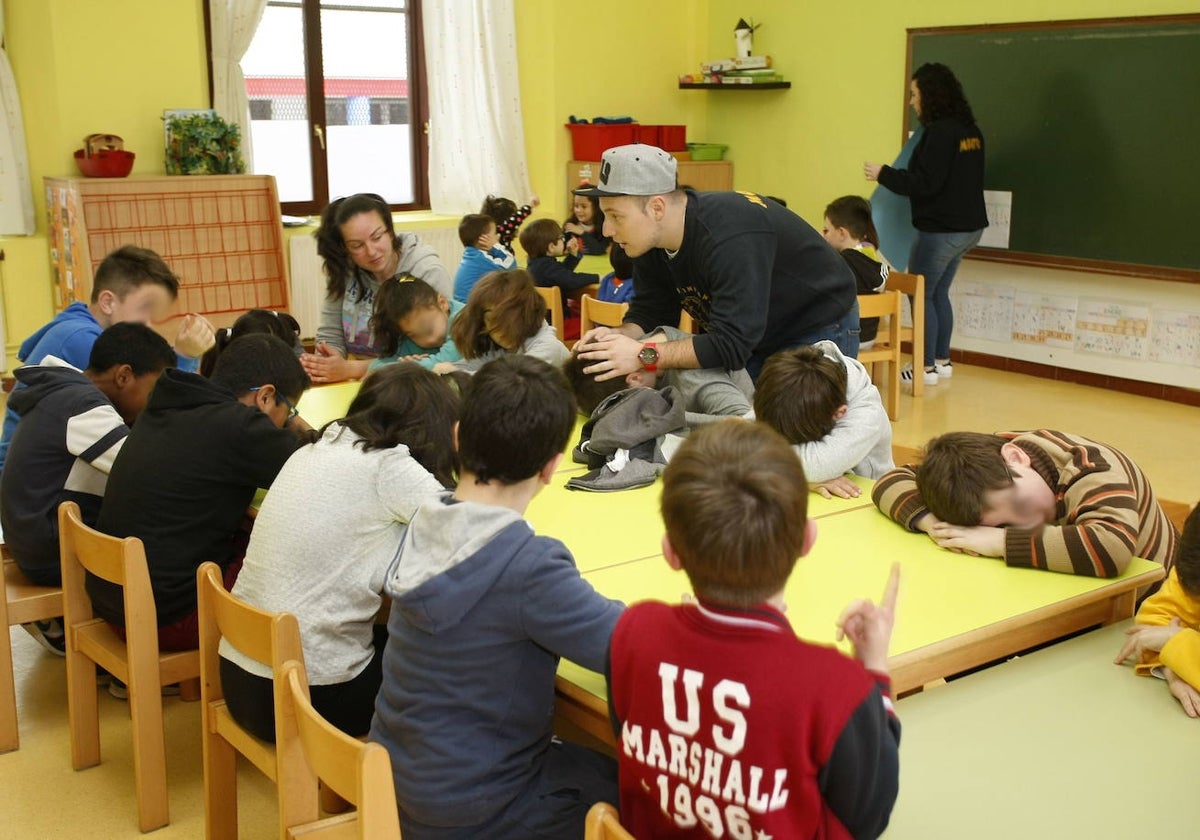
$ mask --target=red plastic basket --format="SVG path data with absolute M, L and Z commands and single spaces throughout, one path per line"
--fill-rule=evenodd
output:
M 687 151 L 686 130 L 686 125 L 662 125 L 658 127 L 659 129 L 659 141 L 658 145 L 665 151 Z
M 572 135 L 574 160 L 599 161 L 606 150 L 616 146 L 626 145 L 634 142 L 635 131 L 639 126 L 633 122 L 623 124 L 566 124 Z

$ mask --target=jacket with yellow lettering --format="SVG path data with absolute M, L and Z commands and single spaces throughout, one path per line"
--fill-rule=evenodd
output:
M 983 195 L 984 175 L 984 139 L 978 127 L 948 116 L 928 124 L 913 151 L 907 170 L 883 166 L 878 176 L 878 182 L 892 192 L 909 197 L 912 205 L 912 223 L 918 230 L 928 232 L 962 232 L 980 230 L 988 225 Z
M 807 643 L 797 637 L 782 613 L 767 605 L 737 609 L 704 601 L 676 606 L 647 601 L 628 608 L 617 623 L 611 641 L 609 691 L 618 750 L 621 822 L 636 838 L 774 837 L 875 838 L 885 830 L 897 793 L 900 725 L 893 711 L 888 677 L 872 672 L 834 648 Z
M 997 432 L 997 436 L 1017 444 L 1030 456 L 1032 468 L 1044 479 L 1056 495 L 1056 520 L 1033 529 L 1006 527 L 1004 560 L 1008 566 L 1029 567 L 1103 578 L 1119 576 L 1137 555 L 1171 568 L 1178 540 L 1177 532 L 1159 504 L 1146 476 L 1132 460 L 1114 448 L 1077 435 L 1049 430 L 1023 432 Z M 883 513 L 910 530 L 920 517 L 930 512 L 921 497 L 914 466 L 904 466 L 887 473 L 874 485 L 873 500 Z
M 1184 627 L 1169 640 L 1159 653 L 1149 654 L 1137 666 L 1137 672 L 1145 676 L 1154 668 L 1164 664 L 1192 687 L 1200 689 L 1200 597 L 1188 593 L 1182 586 L 1175 568 L 1170 574 L 1159 591 L 1147 599 L 1138 610 L 1135 621 L 1139 624 L 1166 625 L 1174 618 L 1178 618 Z

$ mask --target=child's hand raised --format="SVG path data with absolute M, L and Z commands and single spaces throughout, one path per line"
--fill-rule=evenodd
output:
M 536 193 L 530 196 L 528 204 L 531 208 L 535 208 L 539 206 L 541 202 L 539 197 Z
M 887 653 L 894 624 L 900 576 L 900 563 L 893 563 L 883 597 L 878 605 L 867 599 L 855 600 L 844 609 L 837 621 L 837 641 L 848 637 L 854 646 L 855 656 L 868 670 L 888 674 Z
M 175 339 L 175 350 L 184 357 L 196 358 L 201 356 L 215 345 L 215 328 L 204 316 L 190 312 L 184 319 Z
M 572 256 L 578 256 L 580 249 L 580 244 L 579 239 L 575 237 L 571 237 L 568 241 L 566 247 L 567 252 Z

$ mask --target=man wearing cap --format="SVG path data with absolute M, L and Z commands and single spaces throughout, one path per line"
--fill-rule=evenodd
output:
M 604 152 L 597 186 L 577 189 L 576 194 L 597 196 L 605 217 L 604 232 L 634 260 L 634 296 L 621 327 L 589 330 L 578 346 L 581 358 L 594 363 L 585 370 L 602 381 L 642 369 L 721 368 L 732 370 L 746 368 L 754 378 L 768 356 L 780 350 L 826 339 L 833 340 L 847 357 L 857 355 L 859 323 L 854 274 L 840 255 L 803 219 L 776 202 L 749 192 L 698 192 L 676 188 L 676 159 L 657 147 L 634 143 Z M 638 338 L 658 325 L 678 323 L 681 310 L 687 311 L 704 333 L 668 343 L 643 344 Z

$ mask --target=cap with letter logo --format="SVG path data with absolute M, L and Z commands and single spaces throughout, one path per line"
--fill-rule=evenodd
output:
M 674 191 L 677 185 L 677 163 L 674 157 L 660 148 L 644 144 L 630 144 L 609 149 L 603 153 L 598 186 L 582 187 L 573 191 L 575 195 L 596 196 L 649 196 L 665 194 Z

